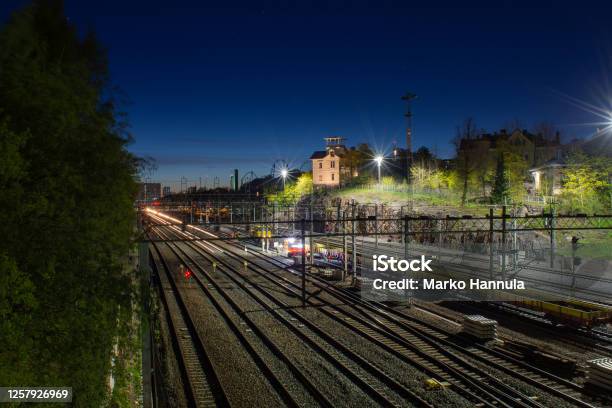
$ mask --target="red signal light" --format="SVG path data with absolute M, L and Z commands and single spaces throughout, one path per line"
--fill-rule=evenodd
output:
M 190 279 L 192 275 L 192 273 L 188 268 L 186 271 L 185 269 L 184 275 L 185 279 Z

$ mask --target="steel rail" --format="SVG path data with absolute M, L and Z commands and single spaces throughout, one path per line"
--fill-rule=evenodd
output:
M 182 376 L 186 381 L 184 385 L 189 406 L 198 407 L 230 406 L 228 399 L 200 336 L 183 299 L 169 272 L 169 268 L 158 247 L 154 245 L 153 259 L 159 261 L 153 263 L 161 283 L 160 292 L 166 311 L 169 325 L 172 331 L 173 344 L 180 355 L 179 364 Z M 164 273 L 159 273 L 158 265 L 162 267 Z M 172 296 L 167 292 L 169 286 Z
M 478 378 L 473 378 L 465 374 L 455 366 L 451 366 L 437 358 L 423 351 L 411 343 L 406 341 L 402 338 L 356 316 L 352 315 L 353 322 L 348 327 L 355 331 L 355 321 L 361 325 L 361 334 L 364 334 L 364 328 L 370 329 L 370 333 L 365 333 L 367 337 L 406 361 L 406 355 L 399 352 L 397 348 L 391 347 L 375 337 L 379 335 L 399 344 L 404 348 L 409 350 L 414 354 L 429 361 L 429 363 L 438 366 L 438 372 L 429 368 L 429 372 L 444 380 L 451 380 L 451 383 L 460 394 L 469 395 L 473 398 L 477 395 L 478 402 L 493 406 L 500 404 L 504 406 L 542 406 L 523 395 L 517 397 L 518 393 L 482 370 L 474 367 L 469 367 L 473 371 L 478 372 Z M 457 364 L 458 357 L 443 350 L 435 351 L 443 355 L 454 364 Z M 346 325 L 346 321 L 340 319 L 332 313 L 319 308 L 339 323 Z M 484 377 L 497 384 L 500 389 L 495 388 L 489 384 L 480 383 Z M 348 315 L 348 313 L 334 305 L 328 304 L 328 306 Z M 458 386 L 451 376 L 462 381 L 463 386 Z M 263 274 L 274 283 L 278 285 L 277 281 Z M 472 392 L 466 391 L 465 386 L 471 387 Z M 279 277 L 292 285 L 294 284 L 285 278 Z M 412 364 L 417 363 L 414 359 L 408 359 Z M 421 369 L 427 370 L 427 367 L 420 364 Z M 507 394 L 514 393 L 515 397 Z M 505 388 L 505 392 L 499 390 Z M 237 256 L 242 259 L 247 258 Z M 219 259 L 221 263 L 225 261 Z
M 249 327 L 271 351 L 275 355 L 284 363 L 292 373 L 304 386 L 318 403 L 323 407 L 332 408 L 333 404 L 325 397 L 307 377 L 273 341 L 252 321 L 244 310 L 242 310 L 236 302 L 228 296 L 226 292 L 209 277 L 208 277 L 224 300 L 237 312 Z M 284 401 L 290 406 L 300 406 L 294 399 L 271 369 L 267 368 L 264 372 Z M 217 310 L 219 310 L 227 320 L 231 321 L 231 319 L 221 305 L 214 297 L 208 288 L 197 274 L 193 274 L 193 276 L 199 286 L 207 295 Z M 247 339 L 240 331 L 232 320 L 232 331 L 235 333 L 241 333 L 238 336 L 244 346 L 251 351 L 250 354 L 260 362 L 258 366 L 262 365 L 267 367 L 260 356 L 255 351 Z M 178 259 L 187 264 L 174 248 L 168 247 Z
M 540 381 L 534 379 L 524 373 L 520 373 L 508 367 L 498 363 L 493 365 L 505 372 L 514 375 L 519 374 L 520 379 L 556 396 L 564 399 L 574 404 L 585 406 L 591 406 L 591 405 Z M 514 360 L 510 363 L 517 365 L 538 375 L 553 380 L 561 385 L 577 392 L 584 393 L 584 388 L 532 366 L 524 364 L 517 360 Z M 286 264 L 262 253 L 252 251 L 251 253 L 268 262 L 286 267 Z M 491 361 L 485 358 L 477 352 L 469 351 L 464 349 L 463 352 L 478 360 L 491 364 Z M 382 305 L 388 313 L 390 311 L 395 314 L 401 314 L 402 319 L 415 319 L 411 317 L 380 304 L 375 304 L 379 309 Z M 495 355 L 493 356 L 501 359 L 503 355 L 483 346 L 479 351 L 484 351 Z M 332 288 L 338 290 L 328 283 L 319 279 L 314 276 L 310 276 L 311 279 L 317 279 L 324 284 L 325 288 Z M 343 300 L 350 300 L 346 298 L 351 296 L 345 291 L 339 291 Z M 461 347 L 456 344 L 444 341 L 443 343 L 447 346 L 458 348 Z M 363 302 L 363 300 L 353 296 L 351 302 Z M 395 322 L 404 325 L 406 324 L 402 322 Z M 381 313 L 377 309 L 376 313 Z M 433 327 L 430 328 L 441 330 Z M 424 324 L 422 321 L 418 323 Z M 388 316 L 383 316 L 388 319 Z
M 286 327 L 299 337 L 312 348 L 331 362 L 334 366 L 375 400 L 385 406 L 398 406 L 399 404 L 385 395 L 385 390 L 367 381 L 351 367 L 350 363 L 341 361 L 340 357 L 329 351 L 314 339 L 306 334 L 294 323 L 282 315 L 277 309 L 261 299 L 262 295 L 279 307 L 342 353 L 352 360 L 356 361 L 359 366 L 367 371 L 400 395 L 423 407 L 434 407 L 425 401 L 358 355 L 336 340 L 332 336 L 291 309 L 290 305 L 274 297 L 258 284 L 242 275 L 233 268 L 226 268 L 219 266 L 215 270 L 222 273 L 260 304 Z M 218 290 L 222 290 L 212 276 L 191 256 L 183 249 L 176 245 L 176 249 L 182 252 L 184 257 L 212 283 Z M 253 286 L 261 295 L 257 295 L 248 285 Z M 232 275 L 237 274 L 244 282 L 244 283 Z M 197 253 L 201 256 L 204 255 L 198 251 Z

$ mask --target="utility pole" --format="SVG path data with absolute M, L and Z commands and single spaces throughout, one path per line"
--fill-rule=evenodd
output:
M 412 100 L 416 99 L 418 95 L 408 92 L 400 98 L 406 102 L 406 112 L 404 115 L 407 121 L 406 140 L 406 150 L 407 148 L 406 156 L 407 180 L 410 180 L 410 171 L 412 163 L 412 118 L 413 114 L 412 113 L 411 104 Z
M 440 218 L 437 222 L 438 232 L 438 259 L 440 262 L 442 255 L 442 242 L 443 238 L 442 231 L 442 221 Z
M 348 242 L 346 232 L 347 234 L 346 223 L 346 213 L 343 209 L 342 214 L 342 221 L 343 253 L 344 254 L 343 259 L 343 274 L 342 281 L 344 281 L 345 277 L 348 272 Z
M 305 253 L 306 255 L 305 238 L 305 220 L 306 219 L 302 218 L 301 223 L 301 233 L 302 251 L 302 255 L 301 259 L 302 263 L 301 268 L 302 278 L 301 282 L 302 298 L 302 305 L 305 306 L 306 302 L 306 286 L 305 282 L 306 272 L 306 258 Z
M 277 202 L 275 201 L 273 202 L 272 211 L 272 234 L 273 236 L 276 235 L 276 208 Z
M 375 246 L 377 250 L 378 248 L 378 204 L 375 204 L 375 218 L 374 222 L 375 228 Z
M 554 208 L 551 203 L 551 209 L 549 222 L 550 226 L 550 248 L 551 246 L 550 253 L 550 268 L 552 269 L 554 268 L 555 254 L 555 213 Z
M 491 206 L 489 213 L 489 267 L 490 279 L 492 280 L 494 279 L 493 274 L 493 267 L 494 247 L 494 234 L 493 230 L 494 224 L 493 220 L 494 212 L 493 208 Z
M 507 255 L 506 246 L 506 205 L 503 205 L 502 208 L 502 263 L 501 268 L 502 276 L 502 280 L 506 281 L 506 253 Z
M 517 270 L 518 266 L 518 245 L 517 226 L 516 213 L 516 209 L 513 209 L 512 216 L 513 216 L 512 223 L 513 232 L 512 235 L 512 243 L 513 263 L 513 270 Z
M 404 219 L 404 259 L 408 259 L 409 257 L 409 252 L 410 230 L 410 216 L 405 214 Z
M 576 274 L 575 276 L 576 268 L 576 253 L 579 247 L 578 243 L 579 239 L 578 237 L 574 236 L 572 236 L 571 241 L 572 256 L 571 263 L 571 271 L 572 277 L 571 290 L 572 288 L 571 296 L 574 296 L 575 285 L 576 281 Z
M 310 208 L 310 227 L 309 248 L 309 261 L 311 265 L 314 263 L 313 260 L 314 246 L 313 246 L 314 224 L 313 216 L 314 214 L 312 197 L 311 195 Z
M 356 235 L 355 237 L 356 227 L 355 223 L 356 211 L 355 203 L 353 200 L 352 205 L 352 217 L 351 221 L 352 227 L 351 226 L 352 246 L 352 282 L 354 283 L 356 279 L 356 266 L 357 262 L 356 241 Z
M 404 259 L 408 259 L 409 258 L 408 253 L 408 248 L 410 237 L 409 238 L 410 230 L 410 219 L 409 215 L 405 215 L 404 218 L 404 253 L 405 251 Z M 407 299 L 408 297 L 408 293 L 406 287 L 403 292 L 404 294 L 404 298 Z M 404 279 L 406 276 L 406 272 L 404 272 Z
M 146 179 L 145 177 L 145 182 L 143 188 L 144 186 L 144 199 L 145 203 L 148 202 L 148 193 L 147 188 L 150 181 L 150 179 L 148 176 Z
M 181 178 L 181 193 L 186 193 L 187 185 L 187 178 L 183 176 Z

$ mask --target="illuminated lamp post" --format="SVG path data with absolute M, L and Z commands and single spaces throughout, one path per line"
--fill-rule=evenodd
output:
M 281 174 L 283 182 L 283 193 L 285 189 L 285 182 L 288 174 L 288 170 L 286 169 L 282 169 L 281 172 Z
M 377 164 L 378 178 L 378 182 L 380 185 L 381 181 L 381 165 L 383 161 L 383 156 L 381 155 L 377 155 L 374 160 Z

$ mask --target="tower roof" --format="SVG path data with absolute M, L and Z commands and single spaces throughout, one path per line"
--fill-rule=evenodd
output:
M 325 137 L 324 139 L 326 143 L 327 146 L 334 145 L 341 145 L 346 139 L 347 138 L 339 137 L 332 136 L 330 137 Z
M 326 151 L 316 151 L 311 155 L 310 159 L 321 159 L 327 156 L 328 152 Z

